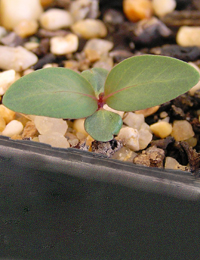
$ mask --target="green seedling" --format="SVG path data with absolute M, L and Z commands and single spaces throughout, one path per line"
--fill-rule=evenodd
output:
M 49 68 L 38 70 L 21 78 L 17 81 L 8 89 L 3 98 L 3 104 L 10 109 L 20 113 L 43 116 L 58 118 L 71 119 L 85 118 L 85 129 L 95 140 L 102 141 L 109 141 L 118 133 L 122 125 L 122 118 L 116 113 L 103 109 L 104 103 L 113 109 L 126 112 L 144 109 L 167 102 L 180 95 L 186 92 L 199 81 L 199 73 L 190 65 L 180 60 L 168 57 L 152 55 L 143 55 L 129 58 L 116 65 L 110 72 L 101 68 L 95 68 L 85 71 L 80 74 L 72 70 L 65 68 Z

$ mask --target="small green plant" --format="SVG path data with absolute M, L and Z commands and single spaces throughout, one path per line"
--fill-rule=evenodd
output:
M 99 141 L 109 141 L 118 133 L 122 125 L 122 118 L 117 114 L 103 109 L 103 105 L 106 104 L 113 109 L 121 111 L 133 111 L 147 108 L 164 103 L 186 92 L 199 81 L 199 73 L 190 65 L 182 61 L 173 58 L 153 55 L 143 55 L 129 58 L 116 65 L 110 72 L 101 68 L 95 68 L 85 71 L 80 74 L 72 70 L 64 68 L 49 68 L 38 70 L 21 78 L 17 81 L 8 89 L 3 98 L 3 104 L 10 109 L 20 113 L 43 116 L 58 118 L 71 119 L 86 118 L 85 123 L 85 130 L 95 139 Z

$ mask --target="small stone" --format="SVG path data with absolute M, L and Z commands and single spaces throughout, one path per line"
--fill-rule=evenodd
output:
M 168 158 L 167 156 L 165 160 L 165 164 L 164 168 L 166 169 L 170 169 L 179 170 L 188 171 L 188 166 L 184 166 L 180 164 L 179 163 L 176 159 L 173 158 L 168 156 Z
M 79 139 L 76 137 L 77 136 L 69 132 L 66 132 L 65 136 L 67 139 L 71 147 L 74 147 L 78 145 L 79 143 Z
M 71 14 L 67 11 L 59 9 L 53 8 L 51 8 L 43 13 L 40 18 L 40 24 L 42 28 L 49 30 L 57 30 L 63 28 L 67 28 L 73 24 L 73 19 Z
M 10 137 L 15 136 L 13 135 L 18 135 L 22 132 L 23 128 L 23 124 L 20 122 L 16 120 L 13 120 L 11 121 L 7 124 L 5 128 L 2 132 L 2 136 L 3 135 Z
M 6 123 L 7 124 L 15 118 L 15 114 L 16 114 L 15 112 L 9 109 L 3 105 L 1 103 L 0 108 L 0 116 L 3 117 Z
M 6 125 L 6 123 L 3 117 L 1 115 L 0 117 L 0 132 L 1 132 L 5 129 Z
M 37 20 L 40 16 L 43 11 L 40 2 L 40 0 L 33 0 L 29 1 L 25 0 L 1 0 L 0 3 L 0 10 L 1 22 L 4 27 L 9 30 L 12 30 L 18 23 L 19 22 L 24 19 L 32 20 Z
M 92 67 L 95 68 L 95 67 L 97 68 L 101 68 L 105 69 L 109 71 L 113 68 L 114 64 L 113 63 L 113 59 L 110 57 L 106 56 L 102 56 L 101 59 L 95 62 Z
M 114 46 L 113 42 L 107 40 L 101 39 L 91 39 L 87 41 L 84 47 L 84 51 L 92 50 L 96 51 L 99 55 L 107 54 Z
M 94 62 L 100 59 L 100 57 L 99 53 L 95 50 L 90 49 L 86 49 L 84 52 L 86 57 L 89 61 L 93 63 Z
M 40 135 L 39 136 L 39 142 L 48 144 L 52 146 L 53 147 L 65 148 L 69 148 L 70 146 L 69 142 L 67 140 L 61 133 L 57 132 L 50 132 Z
M 75 52 L 76 50 L 77 52 L 79 42 L 78 38 L 75 34 L 71 34 L 71 33 L 63 37 L 52 37 L 50 41 L 50 49 L 51 53 L 55 54 L 56 55 L 63 55 Z
M 150 126 L 151 131 L 158 137 L 163 138 L 165 138 L 171 134 L 172 130 L 172 125 L 169 123 L 164 121 L 160 121 L 151 125 Z
M 176 37 L 176 42 L 181 46 L 200 46 L 200 27 L 198 26 L 181 26 L 178 31 Z
M 112 157 L 112 159 L 116 159 L 122 161 L 133 162 L 134 157 L 138 156 L 137 155 L 137 153 L 136 153 L 130 149 L 126 147 L 123 147 L 116 152 L 114 154 Z
M 142 150 L 146 148 L 152 140 L 153 136 L 149 129 L 147 129 L 143 128 L 139 130 L 139 150 Z
M 39 47 L 40 44 L 37 42 L 27 42 L 25 43 L 24 44 L 24 48 L 28 49 L 27 50 L 31 51 Z
M 54 118 L 45 117 L 41 116 L 35 116 L 34 121 L 36 127 L 40 134 L 45 134 L 49 132 L 55 132 L 59 133 L 63 135 L 66 133 L 68 127 L 67 122 L 62 119 Z
M 38 136 L 39 133 L 33 121 L 28 121 L 25 126 L 22 134 L 22 139 L 31 138 L 31 139 Z
M 13 28 L 15 29 L 13 29 L 16 34 L 23 38 L 30 36 L 36 33 L 38 28 L 38 24 L 36 20 L 22 20 Z
M 137 114 L 132 112 L 128 112 L 127 115 L 126 113 L 123 119 L 123 122 L 128 126 L 136 129 L 139 130 L 144 122 L 144 115 L 142 114 Z
M 188 139 L 194 136 L 194 132 L 191 125 L 188 121 L 184 120 L 177 120 L 173 122 L 173 124 L 171 136 L 173 136 L 176 141 L 183 141 Z
M 71 1 L 69 10 L 73 17 L 75 21 L 81 20 L 86 18 L 90 18 L 95 19 L 98 17 L 99 13 L 99 1 L 97 0 L 77 0 L 75 1 Z
M 84 125 L 85 119 L 81 118 L 82 119 L 78 119 L 74 120 L 73 127 L 73 128 L 77 133 L 81 133 L 85 136 L 88 136 L 88 134 L 85 129 Z
M 153 167 L 163 168 L 163 163 L 165 156 L 164 150 L 161 149 L 156 147 L 157 146 L 154 146 L 142 151 L 142 153 L 135 157 L 133 161 L 135 164 L 144 165 L 144 166 Z
M 176 7 L 176 0 L 152 0 L 152 3 L 153 9 L 156 15 L 161 16 L 163 16 L 174 11 Z
M 143 117 L 147 117 L 151 115 L 152 115 L 157 112 L 160 107 L 161 106 L 155 106 L 153 107 L 141 110 L 139 110 L 135 111 L 135 114 L 142 114 L 145 116 Z
M 98 38 L 102 38 L 106 36 L 107 34 L 107 29 L 105 25 L 101 20 L 96 19 L 87 19 L 79 21 L 78 21 L 71 26 L 72 31 L 76 34 L 86 39 Z
M 119 150 L 122 146 L 121 142 L 120 142 L 115 139 L 112 140 L 107 142 L 105 142 L 93 141 L 92 144 L 91 148 L 92 152 L 104 155 L 110 158 L 115 152 Z
M 36 63 L 38 60 L 37 56 L 31 52 L 20 46 L 16 47 L 0 46 L 0 68 L 6 70 L 14 69 L 16 72 L 22 71 L 26 69 Z
M 6 70 L 8 71 L 1 72 L 0 75 L 0 95 L 6 94 L 5 93 L 6 91 L 15 80 L 16 75 L 15 70 Z
M 79 67 L 79 62 L 75 60 L 69 60 L 62 62 L 64 63 L 64 67 L 67 68 L 74 70 L 76 70 L 77 71 Z
M 125 15 L 128 19 L 129 20 L 133 22 L 136 22 L 143 19 L 147 19 L 151 17 L 153 12 L 152 4 L 150 0 L 124 0 L 123 3 L 123 11 Z
M 130 149 L 134 151 L 138 151 L 140 149 L 139 144 L 139 134 L 138 130 L 131 127 L 122 127 L 118 134 L 116 138 L 116 140 L 119 140 L 125 146 Z

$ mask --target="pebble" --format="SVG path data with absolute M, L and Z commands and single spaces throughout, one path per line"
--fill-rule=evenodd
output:
M 98 17 L 99 13 L 99 1 L 97 0 L 77 0 L 75 1 L 71 1 L 69 10 L 73 17 L 75 21 L 81 20 L 86 18 L 90 18 L 95 19 Z
M 9 109 L 3 105 L 1 103 L 0 108 L 0 116 L 3 117 L 6 123 L 7 124 L 15 118 L 15 114 L 16 114 L 15 112 Z
M 92 67 L 95 68 L 95 67 L 97 68 L 101 68 L 105 69 L 109 71 L 113 68 L 114 65 L 113 60 L 111 57 L 106 56 L 102 56 L 101 59 L 95 62 Z
M 15 33 L 19 36 L 23 38 L 30 36 L 36 33 L 38 29 L 38 22 L 35 20 L 31 20 L 25 19 L 20 21 L 19 20 L 19 24 L 18 22 L 17 24 L 13 29 Z
M 82 119 L 78 119 L 74 120 L 73 127 L 73 128 L 77 133 L 81 133 L 85 135 L 86 136 L 88 136 L 88 134 L 85 130 L 84 124 L 85 120 L 86 119 L 80 118 Z
M 142 150 L 146 148 L 152 140 L 153 136 L 150 130 L 148 129 L 143 129 L 143 128 L 139 130 L 139 150 Z M 147 123 L 146 125 L 148 126 Z
M 0 132 L 1 132 L 5 129 L 6 125 L 6 123 L 3 117 L 1 115 L 0 117 Z
M 176 7 L 176 0 L 152 0 L 152 4 L 154 12 L 157 16 L 163 16 L 174 11 Z
M 87 39 L 98 38 L 102 38 L 106 36 L 107 34 L 107 29 L 105 25 L 101 20 L 96 19 L 87 19 L 79 21 L 78 21 L 74 23 L 71 27 L 72 31 L 76 34 L 83 38 Z
M 107 40 L 101 39 L 91 39 L 87 41 L 85 45 L 83 51 L 84 49 L 84 53 L 85 52 L 89 50 L 92 50 L 97 52 L 100 55 L 107 54 L 114 46 L 113 42 Z
M 144 115 L 142 114 L 137 114 L 132 112 L 128 112 L 127 115 L 126 113 L 123 119 L 123 122 L 128 126 L 136 129 L 139 130 L 144 122 Z
M 122 147 L 121 149 L 114 153 L 114 156 L 113 154 L 112 159 L 116 159 L 122 161 L 133 162 L 134 157 L 138 156 L 137 155 L 137 153 L 136 153 L 130 149 L 126 147 Z
M 11 30 L 23 19 L 36 20 L 39 18 L 43 11 L 42 7 L 40 3 L 40 0 L 33 0 L 29 1 L 25 0 L 1 0 L 0 2 L 0 6 L 1 14 L 0 12 L 1 18 L 1 23 L 6 29 Z
M 16 75 L 15 70 L 6 70 L 8 71 L 1 72 L 0 75 L 0 95 L 3 95 L 10 86 L 15 80 Z
M 91 63 L 95 62 L 100 59 L 100 57 L 99 53 L 95 50 L 90 49 L 86 49 L 84 52 L 86 57 L 89 61 L 89 62 L 93 62 Z
M 151 115 L 152 115 L 157 112 L 160 107 L 161 106 L 155 106 L 153 107 L 141 110 L 139 110 L 135 111 L 135 114 L 142 114 L 145 116 L 143 117 L 147 117 Z
M 173 123 L 172 129 L 171 136 L 173 136 L 176 141 L 183 141 L 188 139 L 194 136 L 194 132 L 191 125 L 188 121 L 184 120 L 175 120 Z
M 178 31 L 176 37 L 176 42 L 181 46 L 200 46 L 200 27 L 198 26 L 181 26 Z
M 36 127 L 40 134 L 45 134 L 51 132 L 55 132 L 59 133 L 63 135 L 65 134 L 68 128 L 67 122 L 62 119 L 54 118 L 39 116 L 35 116 L 34 119 L 34 123 Z
M 20 46 L 16 47 L 0 46 L 0 68 L 6 70 L 14 69 L 14 70 L 18 72 L 26 69 L 36 63 L 38 60 L 37 56 L 31 52 Z
M 30 51 L 31 51 L 39 47 L 39 43 L 35 42 L 27 42 L 24 44 L 24 48 L 25 48 Z
M 73 19 L 71 14 L 67 11 L 59 9 L 53 8 L 44 12 L 40 17 L 40 24 L 42 28 L 49 30 L 57 30 L 63 28 L 67 28 L 73 24 Z
M 22 132 L 23 128 L 23 124 L 20 122 L 16 120 L 13 120 L 11 121 L 7 124 L 5 128 L 2 132 L 2 136 L 3 135 L 10 137 L 15 136 L 13 135 L 18 135 Z
M 69 142 L 67 140 L 61 133 L 57 132 L 51 132 L 47 133 L 44 134 L 40 135 L 39 136 L 39 142 L 48 144 L 54 147 L 65 148 L 69 148 L 70 146 Z
M 150 0 L 124 0 L 123 3 L 123 11 L 125 15 L 128 19 L 129 20 L 133 22 L 136 22 L 143 19 L 147 19 L 151 17 L 153 13 L 153 9 L 152 4 Z
M 163 166 L 167 169 L 171 169 L 178 170 L 188 171 L 188 167 L 186 166 L 184 166 L 180 164 L 179 163 L 176 159 L 173 158 L 168 156 L 168 157 L 165 158 L 165 166 Z
M 172 130 L 172 125 L 169 123 L 164 121 L 160 121 L 151 125 L 150 126 L 151 131 L 158 137 L 163 138 L 165 138 L 171 134 Z
M 75 52 L 77 51 L 79 43 L 79 40 L 77 36 L 78 35 L 72 34 L 71 33 L 63 37 L 56 36 L 58 37 L 52 37 L 50 40 L 50 49 L 51 53 L 55 54 L 56 55 L 63 55 Z
M 122 127 L 117 136 L 116 139 L 122 142 L 123 145 L 130 149 L 134 151 L 138 151 L 140 150 L 139 143 L 139 134 L 138 130 L 131 127 Z

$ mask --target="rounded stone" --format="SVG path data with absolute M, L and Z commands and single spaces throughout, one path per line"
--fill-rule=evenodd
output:
M 40 0 L 1 0 L 0 3 L 0 10 L 1 22 L 4 27 L 9 30 L 11 30 L 22 20 L 26 19 L 31 20 L 35 20 L 39 19 L 40 16 L 43 11 L 42 7 L 40 3 Z
M 200 27 L 198 26 L 181 26 L 178 31 L 176 37 L 176 42 L 181 46 L 186 46 L 184 47 L 191 46 L 200 46 Z
M 23 124 L 20 122 L 16 120 L 13 120 L 11 121 L 7 124 L 5 128 L 2 132 L 2 136 L 3 135 L 10 137 L 15 136 L 13 135 L 18 135 L 22 132 L 23 128 Z
M 134 151 L 138 151 L 140 149 L 139 144 L 139 134 L 138 130 L 131 127 L 122 127 L 119 133 L 116 138 L 116 140 L 118 140 L 122 142 L 124 146 L 128 147 L 129 148 Z
M 163 16 L 169 13 L 170 13 L 175 10 L 176 6 L 176 0 L 152 0 L 153 9 L 156 15 L 161 16 Z
M 86 20 L 82 20 L 78 21 L 71 26 L 72 31 L 81 37 L 87 39 L 98 38 L 102 38 L 106 36 L 107 34 L 107 29 L 105 25 L 101 20 L 96 19 L 84 19 Z
M 15 74 L 16 76 L 15 70 L 6 70 L 8 71 L 1 72 L 0 75 L 0 95 L 3 95 L 9 87 L 15 80 Z
M 114 46 L 113 42 L 106 40 L 102 39 L 98 39 L 94 38 L 95 39 L 91 39 L 87 41 L 84 47 L 84 51 L 91 50 L 92 50 L 96 51 L 99 55 L 106 54 L 111 50 Z
M 23 19 L 25 20 L 21 20 L 14 28 L 15 29 L 13 29 L 16 34 L 23 38 L 27 37 L 36 33 L 38 28 L 38 22 L 35 20 L 31 20 Z
M 55 54 L 56 55 L 63 55 L 75 52 L 76 51 L 77 51 L 79 43 L 79 40 L 77 36 L 78 35 L 72 34 L 71 33 L 63 37 L 55 36 L 57 37 L 52 37 L 50 40 L 50 49 L 51 53 Z
M 151 131 L 157 136 L 161 138 L 165 138 L 171 134 L 172 130 L 172 125 L 169 123 L 164 121 L 160 121 L 158 122 L 157 122 L 151 125 L 150 126 Z
M 3 117 L 6 123 L 7 124 L 15 118 L 15 114 L 16 114 L 15 112 L 9 109 L 2 104 L 0 106 L 0 113 L 1 117 Z
M 56 132 L 50 132 L 52 133 L 48 133 L 41 135 L 39 135 L 39 142 L 45 143 L 50 145 L 54 147 L 64 148 L 68 148 L 70 147 L 69 143 L 65 137 L 60 133 Z
M 73 19 L 71 14 L 67 11 L 59 9 L 53 8 L 52 8 L 43 13 L 40 18 L 40 24 L 42 28 L 49 30 L 57 30 L 62 28 L 66 28 L 72 25 L 73 23 Z
M 183 141 L 188 139 L 194 136 L 194 132 L 191 125 L 188 121 L 184 120 L 175 120 L 173 123 L 173 125 L 171 135 L 177 141 Z

